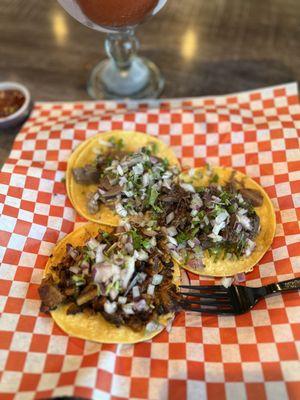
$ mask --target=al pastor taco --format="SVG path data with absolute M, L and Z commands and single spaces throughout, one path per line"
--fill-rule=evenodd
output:
M 143 231 L 126 224 L 117 228 L 108 227 L 89 222 L 68 235 L 56 246 L 46 266 L 45 275 L 39 288 L 39 292 L 42 302 L 41 311 L 50 312 L 54 320 L 64 331 L 73 336 L 103 343 L 134 343 L 150 339 L 159 333 L 174 316 L 174 312 L 179 309 L 179 296 L 177 292 L 177 286 L 179 282 L 179 269 L 169 256 L 161 252 L 158 238 L 149 235 L 147 231 Z
M 117 227 L 121 218 L 134 215 L 142 215 L 156 208 L 156 201 L 162 187 L 170 187 L 173 180 L 178 176 L 179 164 L 175 155 L 165 144 L 156 138 L 142 133 L 122 131 L 111 131 L 94 136 L 83 143 L 73 152 L 68 162 L 66 178 L 67 193 L 76 211 L 88 220 Z

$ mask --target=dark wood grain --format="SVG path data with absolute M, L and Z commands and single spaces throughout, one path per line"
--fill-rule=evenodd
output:
M 169 0 L 167 6 L 156 16 L 137 30 L 142 44 L 141 53 L 150 58 L 159 65 L 166 78 L 166 86 L 162 97 L 195 96 L 233 92 L 286 82 L 300 79 L 300 0 Z M 34 100 L 83 100 L 88 98 L 85 88 L 87 78 L 91 67 L 104 57 L 103 43 L 104 35 L 81 25 L 66 13 L 55 0 L 0 0 L 0 80 L 15 80 L 24 83 L 30 90 Z M 15 132 L 0 132 L 0 164 L 6 157 Z

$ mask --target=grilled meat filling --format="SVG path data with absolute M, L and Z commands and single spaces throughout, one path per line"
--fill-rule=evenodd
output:
M 163 259 L 160 244 L 134 228 L 133 232 L 120 231 L 110 235 L 101 233 L 95 239 L 91 239 L 82 246 L 75 247 L 67 245 L 66 254 L 60 263 L 52 268 L 52 275 L 48 274 L 43 280 L 39 289 L 39 293 L 42 301 L 41 309 L 44 313 L 55 309 L 62 304 L 70 304 L 67 310 L 68 315 L 84 312 L 99 313 L 108 321 L 117 326 L 126 325 L 137 331 L 141 331 L 149 322 L 157 320 L 158 316 L 179 310 L 179 295 L 173 281 L 173 261 L 165 254 Z

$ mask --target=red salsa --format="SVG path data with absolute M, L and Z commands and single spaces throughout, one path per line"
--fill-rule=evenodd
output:
M 4 118 L 15 113 L 15 112 L 21 108 L 25 101 L 25 97 L 21 91 L 12 89 L 8 89 L 6 90 L 0 90 L 0 118 Z

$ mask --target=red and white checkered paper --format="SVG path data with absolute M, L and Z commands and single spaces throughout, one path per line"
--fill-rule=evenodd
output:
M 73 230 L 75 222 L 80 221 L 67 197 L 63 179 L 71 151 L 81 142 L 99 132 L 113 129 L 136 130 L 157 136 L 173 149 L 184 165 L 199 166 L 207 162 L 233 167 L 251 176 L 266 189 L 275 207 L 277 222 L 276 236 L 271 248 L 253 271 L 247 275 L 247 285 L 255 286 L 300 276 L 300 233 L 298 221 L 300 214 L 300 155 L 299 150 L 300 110 L 296 83 L 228 96 L 141 103 L 93 102 L 65 103 L 37 103 L 30 118 L 17 136 L 11 153 L 2 170 L 0 177 L 0 305 L 2 313 L 0 321 L 0 398 L 21 400 L 38 399 L 66 395 L 81 396 L 90 399 L 216 399 L 300 399 L 300 298 L 298 292 L 274 296 L 258 304 L 253 311 L 238 317 L 208 316 L 186 313 L 179 314 L 169 334 L 165 331 L 149 342 L 135 345 L 103 345 L 70 337 L 60 330 L 49 316 L 39 313 L 40 302 L 37 291 L 47 259 L 58 240 Z M 197 277 L 191 274 L 192 282 L 198 282 Z

